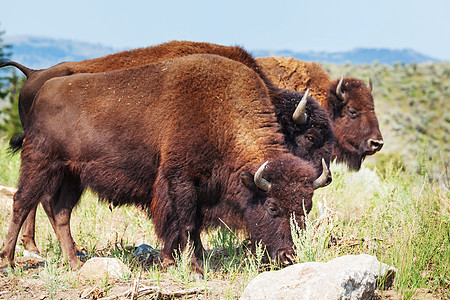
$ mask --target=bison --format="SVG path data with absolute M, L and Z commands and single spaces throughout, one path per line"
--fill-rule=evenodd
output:
M 48 80 L 41 88 L 28 115 L 30 121 L 25 133 L 21 155 L 22 165 L 9 228 L 4 247 L 0 253 L 3 263 L 14 265 L 14 251 L 20 228 L 30 210 L 40 202 L 50 219 L 70 266 L 75 270 L 82 264 L 76 257 L 70 230 L 70 215 L 84 189 L 91 188 L 103 200 L 116 205 L 135 204 L 147 209 L 153 218 L 156 233 L 163 243 L 162 254 L 164 266 L 172 264 L 174 251 L 184 248 L 190 238 L 196 248 L 200 247 L 200 233 L 203 229 L 221 225 L 220 219 L 230 226 L 247 230 L 253 245 L 261 241 L 266 248 L 268 256 L 289 265 L 293 253 L 289 221 L 293 215 L 301 225 L 306 214 L 311 210 L 313 190 L 322 185 L 326 178 L 323 173 L 320 177 L 311 163 L 294 155 L 287 150 L 267 87 L 258 74 L 241 63 L 216 55 L 197 54 L 129 69 L 96 74 L 80 74 Z M 191 257 L 194 269 L 201 271 L 196 259 Z
M 256 72 L 265 83 L 269 91 L 270 97 L 288 149 L 294 154 L 312 162 L 319 173 L 322 172 L 322 158 L 329 167 L 334 141 L 334 134 L 326 111 L 312 98 L 308 98 L 305 109 L 300 113 L 297 106 L 303 95 L 295 92 L 278 88 L 262 73 L 254 58 L 241 47 L 234 47 L 205 43 L 185 41 L 173 41 L 159 45 L 116 53 L 104 57 L 78 62 L 65 62 L 47 69 L 39 70 L 32 70 L 14 62 L 3 63 L 0 67 L 9 65 L 18 67 L 28 77 L 21 91 L 19 101 L 19 110 L 24 130 L 31 125 L 27 117 L 36 94 L 44 83 L 51 78 L 66 76 L 79 73 L 96 73 L 119 69 L 123 69 L 138 66 L 171 58 L 186 56 L 191 54 L 202 53 L 217 54 L 241 62 Z M 23 227 L 23 233 L 22 242 L 28 251 L 39 252 L 34 240 L 34 229 L 36 209 L 34 208 L 31 212 Z M 14 142 L 16 148 L 20 148 L 23 136 Z M 331 182 L 331 175 L 328 175 L 327 184 Z M 292 118 L 295 112 L 301 118 Z
M 304 62 L 293 58 L 273 57 L 256 58 L 256 60 L 262 71 L 275 83 L 281 87 L 298 91 L 304 91 L 310 88 L 312 96 L 327 110 L 333 125 L 333 129 L 336 137 L 336 143 L 333 153 L 333 158 L 338 162 L 345 162 L 351 170 L 359 170 L 364 159 L 367 155 L 371 155 L 382 149 L 384 142 L 379 127 L 377 118 L 375 113 L 373 97 L 371 93 L 372 89 L 372 83 L 368 88 L 363 81 L 355 78 L 347 77 L 332 81 L 321 66 L 312 62 Z

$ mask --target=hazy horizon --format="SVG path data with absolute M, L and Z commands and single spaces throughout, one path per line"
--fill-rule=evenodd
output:
M 9 1 L 3 4 L 0 13 L 0 29 L 6 32 L 5 36 L 30 35 L 92 43 L 120 49 L 127 49 L 148 46 L 172 40 L 183 40 L 202 41 L 228 45 L 239 45 L 251 50 L 289 50 L 297 52 L 336 52 L 349 51 L 359 48 L 390 49 L 397 50 L 410 49 L 439 60 L 450 61 L 450 39 L 446 37 L 450 29 L 450 19 L 447 15 L 450 11 L 450 0 L 432 0 L 425 2 L 417 0 L 407 1 L 393 1 L 383 0 L 372 2 L 352 0 L 330 1 L 282 1 L 276 2 L 264 0 L 258 1 L 239 1 L 233 0 L 222 3 L 203 0 L 199 1 L 176 1 L 161 3 L 139 0 L 125 2 L 101 0 L 92 1 L 82 0 L 69 4 L 54 0 L 31 1 L 25 0 L 20 2 Z

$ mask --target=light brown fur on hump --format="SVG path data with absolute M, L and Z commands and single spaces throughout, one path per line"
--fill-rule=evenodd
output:
M 80 62 L 66 62 L 68 68 L 74 73 L 95 73 L 129 68 L 174 58 L 186 56 L 192 54 L 216 54 L 226 56 L 228 55 L 233 56 L 233 52 L 238 58 L 244 50 L 237 47 L 230 47 L 200 42 L 182 41 L 171 41 L 163 44 L 142 48 L 134 49 L 116 53 L 103 57 L 85 60 Z
M 312 62 L 306 62 L 294 58 L 274 57 L 264 57 L 262 58 L 256 58 L 257 62 L 263 72 L 279 87 L 304 92 L 309 88 L 310 90 L 310 96 L 316 99 L 322 107 L 326 107 L 326 103 L 328 95 L 328 88 L 330 84 L 330 79 L 327 73 L 319 64 Z

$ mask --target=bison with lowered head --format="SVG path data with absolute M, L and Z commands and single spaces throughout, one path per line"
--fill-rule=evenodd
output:
M 299 105 L 302 94 L 297 92 L 281 89 L 274 85 L 261 71 L 254 58 L 241 47 L 232 47 L 213 44 L 185 41 L 172 41 L 155 46 L 116 53 L 104 57 L 76 62 L 65 62 L 47 69 L 39 70 L 32 70 L 13 62 L 8 62 L 0 66 L 12 65 L 18 67 L 26 74 L 27 78 L 20 95 L 19 102 L 19 108 L 22 124 L 25 129 L 31 125 L 27 117 L 36 94 L 44 83 L 51 78 L 81 73 L 97 73 L 143 65 L 171 58 L 180 57 L 198 53 L 217 54 L 242 63 L 255 71 L 265 83 L 268 89 L 278 122 L 281 126 L 284 140 L 290 152 L 313 163 L 318 172 L 322 172 L 322 158 L 329 165 L 334 142 L 334 137 L 327 113 L 314 99 L 308 98 L 307 102 L 303 101 Z M 22 242 L 28 251 L 38 252 L 34 239 L 34 225 L 36 209 L 33 208 L 23 226 L 23 233 Z M 22 140 L 18 138 L 16 147 L 21 147 Z M 331 175 L 328 175 L 327 183 L 331 182 Z
M 36 98 L 30 113 L 21 155 L 22 164 L 17 193 L 14 197 L 13 212 L 4 247 L 0 253 L 4 263 L 14 264 L 14 249 L 21 226 L 31 209 L 41 202 L 48 215 L 71 267 L 79 267 L 70 231 L 70 215 L 83 190 L 89 187 L 102 199 L 116 205 L 136 204 L 148 209 L 152 216 L 157 234 L 163 243 L 162 254 L 164 265 L 173 263 L 173 252 L 186 246 L 188 238 L 192 238 L 195 247 L 199 247 L 201 229 L 221 225 L 219 218 L 232 227 L 247 229 L 253 244 L 260 241 L 267 249 L 269 256 L 286 264 L 291 263 L 292 247 L 289 219 L 294 214 L 300 224 L 311 208 L 314 188 L 322 185 L 326 177 L 319 176 L 311 163 L 293 155 L 287 150 L 276 118 L 267 87 L 256 73 L 241 63 L 214 55 L 192 55 L 136 68 L 97 74 L 81 74 L 51 79 L 44 84 Z M 193 265 L 200 270 L 193 256 Z
M 262 70 L 273 82 L 284 88 L 302 91 L 311 90 L 311 95 L 328 111 L 336 138 L 336 143 L 333 153 L 333 158 L 340 162 L 345 162 L 351 170 L 356 170 L 360 169 L 362 162 L 367 155 L 371 155 L 382 149 L 384 142 L 379 127 L 377 118 L 375 113 L 373 97 L 371 93 L 372 85 L 368 88 L 365 83 L 359 79 L 347 77 L 332 81 L 321 66 L 315 63 L 305 62 L 293 58 L 273 57 L 256 58 Z

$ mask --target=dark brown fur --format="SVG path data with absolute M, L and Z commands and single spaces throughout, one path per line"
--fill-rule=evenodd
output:
M 206 53 L 215 54 L 239 61 L 255 71 L 265 83 L 269 91 L 278 121 L 282 126 L 285 142 L 291 152 L 312 162 L 319 173 L 322 172 L 321 159 L 325 159 L 328 166 L 331 159 L 331 152 L 333 148 L 334 136 L 326 111 L 319 106 L 313 98 L 308 99 L 307 110 L 309 118 L 306 124 L 298 125 L 293 122 L 291 116 L 303 94 L 277 88 L 261 71 L 257 63 L 249 53 L 240 47 L 232 47 L 213 44 L 184 41 L 173 41 L 156 46 L 122 52 L 99 58 L 77 62 L 65 62 L 44 70 L 31 70 L 16 63 L 8 63 L 21 69 L 28 77 L 20 95 L 19 108 L 22 123 L 25 130 L 29 125 L 27 115 L 35 96 L 46 80 L 56 77 L 80 73 L 96 73 L 142 65 L 171 58 L 184 56 L 197 53 Z M 31 212 L 24 226 L 22 240 L 27 250 L 38 252 L 34 239 L 34 221 L 36 209 Z M 20 138 L 15 147 L 21 147 Z
M 173 262 L 172 253 L 178 249 L 183 249 L 189 237 L 197 248 L 201 247 L 200 236 L 201 229 L 220 225 L 219 218 L 230 226 L 247 229 L 254 244 L 261 240 L 272 258 L 278 257 L 284 262 L 288 262 L 292 244 L 290 233 L 289 219 L 294 213 L 299 223 L 312 206 L 313 182 L 317 175 L 312 164 L 287 152 L 267 87 L 258 75 L 242 64 L 216 55 L 192 55 L 142 67 L 99 74 L 82 74 L 51 79 L 45 83 L 36 98 L 29 116 L 30 121 L 21 153 L 22 165 L 17 192 L 14 197 L 13 214 L 1 257 L 14 265 L 14 250 L 20 228 L 30 210 L 40 202 L 49 216 L 65 254 L 72 268 L 79 267 L 70 233 L 70 214 L 84 189 L 88 187 L 96 191 L 101 198 L 117 205 L 135 204 L 151 210 L 156 232 L 163 242 L 162 256 L 166 265 Z M 255 171 L 266 160 L 270 161 L 262 176 L 271 182 L 271 188 L 265 193 L 252 182 Z
M 331 80 L 326 72 L 320 65 L 310 62 L 304 62 L 293 58 L 275 57 L 256 58 L 262 70 L 271 80 L 282 88 L 292 89 L 301 92 L 311 89 L 311 94 L 327 111 L 333 124 L 333 128 L 336 138 L 336 143 L 333 154 L 333 159 L 346 163 L 352 171 L 360 169 L 362 162 L 367 155 L 371 155 L 380 150 L 383 144 L 383 140 L 375 113 L 373 97 L 370 90 L 362 80 L 349 77 L 344 78 L 343 85 L 341 89 L 345 94 L 345 100 L 340 99 L 336 94 L 336 90 L 339 79 Z

